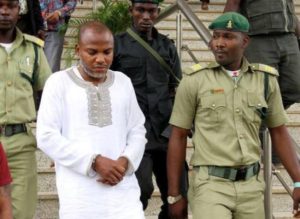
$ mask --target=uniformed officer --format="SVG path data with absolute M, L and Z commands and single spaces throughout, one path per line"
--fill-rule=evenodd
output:
M 13 178 L 12 191 L 13 214 L 15 219 L 32 219 L 34 215 L 37 199 L 37 172 L 35 155 L 36 145 L 35 137 L 33 136 L 34 126 L 34 122 L 36 119 L 35 96 L 41 91 L 47 78 L 51 73 L 50 69 L 42 49 L 42 41 L 30 35 L 22 34 L 16 26 L 19 13 L 19 4 L 18 0 L 0 0 L 0 64 L 1 68 L 0 73 L 0 134 L 0 138 L 6 152 L 11 173 Z
M 297 40 L 300 36 L 299 22 L 296 15 L 293 0 L 254 0 L 227 0 L 224 11 L 226 12 L 231 11 L 239 12 L 247 18 L 250 24 L 249 32 L 248 34 L 251 39 L 250 43 L 245 52 L 246 58 L 251 62 L 258 62 L 269 65 L 277 69 L 279 73 L 279 82 L 284 108 L 287 109 L 290 105 L 300 102 L 300 53 Z
M 299 22 L 296 15 L 293 0 L 258 0 L 254 1 L 246 0 L 227 0 L 224 11 L 238 11 L 247 18 L 250 24 L 248 35 L 250 36 L 251 40 L 245 52 L 246 58 L 251 62 L 258 62 L 269 65 L 277 69 L 279 73 L 278 81 L 281 92 L 284 108 L 286 109 L 293 104 L 300 102 L 300 53 L 297 40 L 300 36 Z M 281 162 L 273 151 L 272 160 L 274 164 L 280 163 Z
M 197 66 L 187 70 L 187 74 L 182 80 L 178 88 L 170 122 L 173 126 L 169 145 L 167 166 L 168 170 L 169 194 L 177 200 L 170 208 L 170 212 L 173 218 L 183 218 L 181 214 L 187 206 L 185 198 L 176 198 L 179 194 L 179 187 L 180 169 L 184 160 L 187 134 L 194 123 L 195 129 L 193 140 L 195 149 L 191 161 L 193 168 L 192 177 L 188 195 L 193 217 L 199 219 L 214 219 L 218 218 L 227 219 L 233 218 L 238 219 L 264 219 L 264 179 L 259 175 L 260 143 L 258 134 L 262 119 L 267 123 L 274 146 L 291 177 L 295 183 L 295 187 L 293 195 L 295 213 L 297 213 L 300 199 L 300 167 L 285 125 L 287 118 L 283 106 L 277 79 L 277 71 L 272 67 L 260 64 L 251 64 L 243 57 L 243 53 L 247 46 L 249 41 L 247 34 L 249 24 L 246 18 L 236 12 L 227 12 L 216 19 L 208 26 L 213 32 L 210 47 L 217 61 L 202 67 Z
M 159 0 L 132 0 L 132 5 L 130 8 L 130 13 L 132 17 L 132 25 L 127 32 L 119 34 L 115 38 L 114 60 L 111 69 L 121 71 L 131 78 L 136 94 L 138 102 L 146 118 L 145 126 L 147 130 L 146 136 L 148 141 L 145 153 L 139 168 L 136 173 L 141 189 L 141 200 L 145 209 L 154 189 L 152 181 L 152 172 L 155 174 L 156 181 L 161 193 L 161 197 L 163 204 L 159 217 L 163 219 L 168 218 L 167 188 L 166 165 L 166 158 L 169 133 L 168 130 L 168 122 L 171 114 L 174 95 L 181 73 L 180 61 L 174 44 L 170 39 L 158 32 L 154 25 L 154 20 L 159 16 Z M 186 171 L 184 170 L 186 176 L 183 176 L 182 191 L 183 196 L 187 192 Z

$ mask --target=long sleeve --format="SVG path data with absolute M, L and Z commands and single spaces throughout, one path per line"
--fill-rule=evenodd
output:
M 94 154 L 92 150 L 84 146 L 83 142 L 77 141 L 71 141 L 62 136 L 63 117 L 64 103 L 63 98 L 65 90 L 63 84 L 63 79 L 57 76 L 59 75 L 52 75 L 47 81 L 44 89 L 42 98 L 38 114 L 37 125 L 37 139 L 38 147 L 48 155 L 52 159 L 59 164 L 83 175 L 88 175 L 90 168 L 92 158 Z
M 129 166 L 128 169 L 127 174 L 131 174 L 135 172 L 137 169 L 140 163 L 144 153 L 145 147 L 146 141 L 147 143 L 146 137 L 145 139 L 146 130 L 144 126 L 145 120 L 144 116 L 137 102 L 136 96 L 133 87 L 130 81 L 130 100 L 128 112 L 127 123 L 127 128 L 128 132 L 127 137 L 127 142 L 126 147 L 124 151 L 121 156 L 123 156 L 127 158 L 129 162 Z

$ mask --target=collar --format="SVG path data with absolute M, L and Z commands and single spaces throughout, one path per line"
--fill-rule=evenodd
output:
M 247 72 L 251 72 L 252 73 L 254 72 L 253 68 L 249 63 L 248 61 L 244 56 L 242 60 L 242 65 L 240 69 L 240 74 Z M 207 68 L 220 68 L 224 71 L 227 72 L 227 70 L 225 68 L 215 61 L 210 63 L 207 66 Z
M 130 28 L 141 37 L 144 41 L 148 41 L 146 38 L 145 34 L 144 34 L 140 32 L 132 25 Z M 152 29 L 152 38 L 155 39 L 158 37 L 158 31 L 154 26 Z M 131 39 L 131 41 L 136 41 L 135 39 Z
M 12 42 L 13 44 L 10 51 L 11 52 L 15 49 L 19 47 L 21 47 L 19 46 L 23 43 L 24 39 L 25 41 L 23 33 L 16 27 L 15 29 L 16 33 L 16 36 L 13 42 Z

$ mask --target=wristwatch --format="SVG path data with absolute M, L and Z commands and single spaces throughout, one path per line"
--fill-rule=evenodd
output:
M 177 196 L 169 196 L 168 195 L 167 200 L 169 204 L 174 204 L 180 200 L 181 198 L 182 200 L 182 195 L 180 194 Z

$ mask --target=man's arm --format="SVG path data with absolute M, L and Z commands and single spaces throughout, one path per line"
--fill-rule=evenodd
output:
M 170 139 L 169 141 L 167 157 L 167 165 L 168 187 L 168 195 L 174 196 L 178 196 L 180 193 L 180 182 L 182 171 L 184 165 L 186 154 L 186 150 L 187 138 L 189 131 L 188 129 L 178 128 L 180 127 L 173 126 Z M 171 219 L 176 219 L 176 218 L 180 219 L 187 215 L 187 202 L 186 198 L 182 198 L 182 199 L 175 203 L 176 204 L 169 205 Z
M 10 193 L 10 186 L 8 185 L 4 185 L 6 186 L 0 186 L 0 218 L 3 219 L 13 219 L 12 212 L 11 204 Z
M 240 7 L 240 4 L 241 0 L 227 0 L 226 4 L 225 5 L 224 12 L 235 11 L 235 12 L 239 11 Z
M 272 142 L 275 150 L 282 162 L 282 163 L 287 170 L 289 174 L 294 182 L 300 182 L 300 165 L 297 157 L 296 152 L 294 149 L 292 140 L 289 135 L 287 129 L 284 125 L 283 125 L 273 128 L 269 128 Z M 298 213 L 298 204 L 300 204 L 300 188 L 295 188 L 293 193 L 294 207 L 294 214 Z

